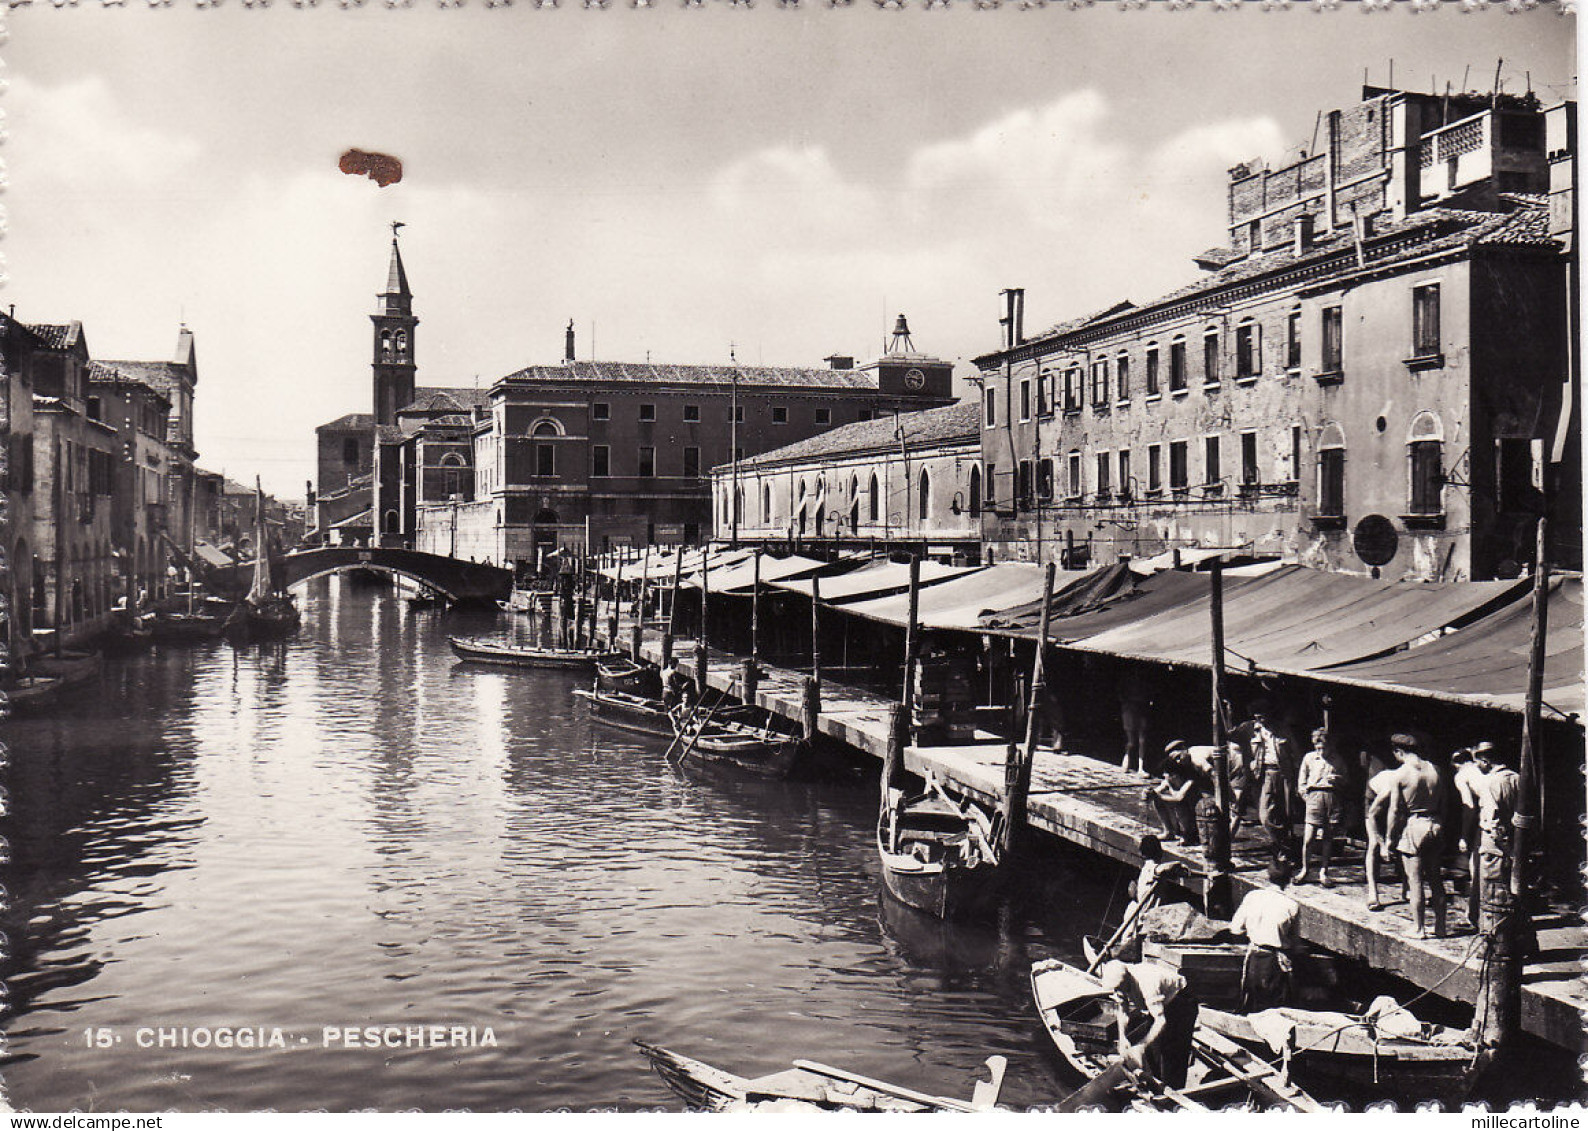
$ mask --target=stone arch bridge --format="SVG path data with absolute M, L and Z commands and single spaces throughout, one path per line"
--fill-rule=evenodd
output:
M 514 573 L 506 568 L 406 549 L 339 546 L 296 551 L 273 561 L 273 580 L 278 587 L 284 588 L 323 574 L 350 569 L 370 569 L 408 578 L 438 591 L 454 602 L 469 600 L 500 600 L 509 597 Z M 225 572 L 229 588 L 246 589 L 252 570 L 252 563 L 244 563 Z

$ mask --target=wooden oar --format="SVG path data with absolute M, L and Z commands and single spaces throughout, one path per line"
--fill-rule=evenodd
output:
M 1117 946 L 1127 930 L 1136 922 L 1150 901 L 1156 896 L 1158 888 L 1164 878 L 1163 874 L 1156 874 L 1146 893 L 1139 893 L 1135 907 L 1106 942 L 1101 950 L 1095 955 L 1087 954 L 1089 962 L 1085 973 L 1094 974 Z M 1083 938 L 1083 949 L 1087 945 Z
M 839 1080 L 860 1085 L 885 1094 L 925 1105 L 947 1107 L 956 1111 L 971 1112 L 978 1110 L 970 1104 L 946 1097 L 932 1095 L 888 1083 L 807 1060 L 794 1060 L 794 1067 Z
M 679 754 L 675 764 L 680 765 L 686 760 L 723 701 L 723 697 L 720 693 L 705 718 L 694 730 L 688 741 Z M 688 731 L 693 718 L 693 711 L 691 719 L 674 739 L 681 738 Z

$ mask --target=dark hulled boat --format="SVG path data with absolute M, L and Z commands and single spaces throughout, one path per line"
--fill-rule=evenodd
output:
M 512 645 L 475 638 L 469 639 L 448 636 L 449 645 L 461 660 L 472 663 L 531 668 L 556 668 L 578 670 L 592 670 L 607 653 L 590 649 L 546 648 Z
M 588 703 L 593 718 L 615 728 L 670 738 L 674 733 L 673 720 L 661 700 L 598 687 L 594 689 L 575 689 L 573 694 Z
M 683 752 L 679 762 L 690 760 L 699 765 L 729 767 L 763 777 L 785 780 L 796 771 L 805 745 L 802 736 L 777 730 L 761 708 L 742 706 L 719 712 L 708 712 L 700 717 L 683 719 L 676 724 L 676 734 Z
M 942 918 L 969 917 L 987 909 L 996 898 L 999 880 L 999 857 L 990 821 L 975 804 L 954 799 L 929 775 L 925 792 L 911 795 L 897 788 L 886 789 L 877 827 L 877 844 L 886 888 L 896 898 L 907 905 Z

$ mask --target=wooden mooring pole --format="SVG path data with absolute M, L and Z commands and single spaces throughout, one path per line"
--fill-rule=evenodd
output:
M 1482 969 L 1475 1011 L 1475 1032 L 1480 1045 L 1493 1049 L 1513 1044 L 1521 1029 L 1522 945 L 1528 913 L 1528 864 L 1537 837 L 1538 817 L 1539 752 L 1543 681 L 1548 625 L 1549 570 L 1546 559 L 1546 523 L 1540 518 L 1537 527 L 1529 660 L 1520 749 L 1519 779 L 1509 856 L 1479 851 L 1482 873 L 1481 929 L 1488 937 L 1488 949 Z
M 680 542 L 676 548 L 675 568 L 668 608 L 666 624 L 662 639 L 661 650 L 662 667 L 666 667 L 672 659 L 677 619 L 677 605 L 680 590 L 685 548 Z
M 695 652 L 695 678 L 700 699 L 703 701 L 707 691 L 708 641 L 709 573 L 707 548 L 702 549 L 701 585 L 701 604 L 698 635 Z
M 1035 648 L 1023 746 L 1019 747 L 1012 743 L 1006 748 L 1004 792 L 1001 808 L 1000 837 L 999 851 L 1006 859 L 1017 852 L 1027 820 L 1027 802 L 1037 737 L 1037 721 L 1045 688 L 1045 656 L 1056 571 L 1055 564 L 1050 561 L 1045 568 L 1043 599 Z
M 804 682 L 802 702 L 803 729 L 807 742 L 814 740 L 817 734 L 821 703 L 821 665 L 819 635 L 820 577 L 812 577 L 811 620 L 812 644 L 811 673 Z
M 648 542 L 644 551 L 642 569 L 640 576 L 638 594 L 634 606 L 634 615 L 631 627 L 630 653 L 631 659 L 636 664 L 640 663 L 642 656 L 644 616 L 646 592 L 650 555 L 650 546 Z
M 1204 862 L 1208 873 L 1204 895 L 1206 913 L 1211 917 L 1226 919 L 1233 913 L 1230 877 L 1230 792 L 1226 726 L 1223 706 L 1224 696 L 1225 662 L 1222 559 L 1214 558 L 1210 565 L 1211 694 L 1214 792 L 1213 799 L 1217 815 L 1216 822 L 1202 822 Z

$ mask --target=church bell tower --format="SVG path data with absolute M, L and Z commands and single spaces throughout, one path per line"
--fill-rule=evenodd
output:
M 378 312 L 370 316 L 374 325 L 373 344 L 373 405 L 375 420 L 378 425 L 395 425 L 397 411 L 412 403 L 415 393 L 414 330 L 419 320 L 412 314 L 412 296 L 399 250 L 398 231 L 403 225 L 395 221 L 386 291 L 378 296 Z

